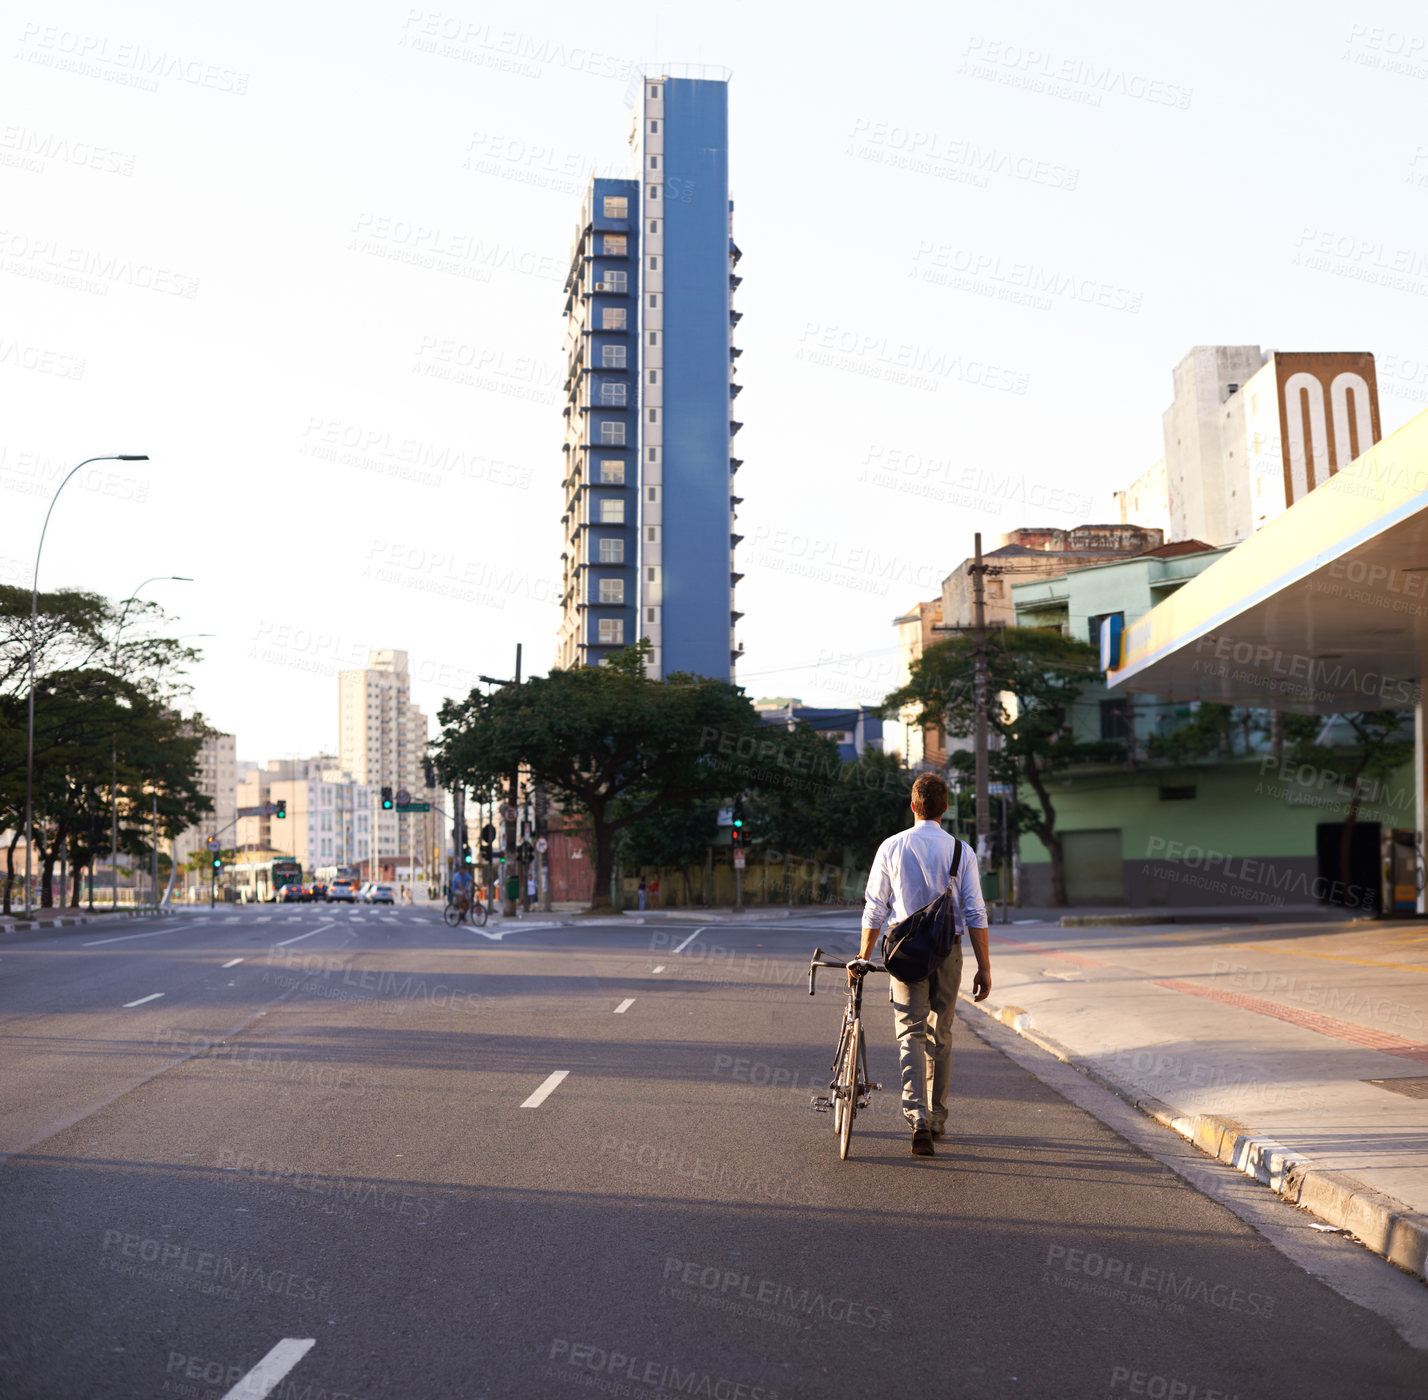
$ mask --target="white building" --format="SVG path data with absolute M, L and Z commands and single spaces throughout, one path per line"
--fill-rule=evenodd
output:
M 286 817 L 248 817 L 237 820 L 239 856 L 260 858 L 270 854 L 289 855 L 301 863 L 307 875 L 328 864 L 361 864 L 369 859 L 377 801 L 376 790 L 340 770 L 333 755 L 319 755 L 310 759 L 270 761 L 266 769 L 252 769 L 238 789 L 238 806 L 252 806 L 281 801 L 286 803 Z
M 1376 443 L 1381 434 L 1373 355 L 1363 352 L 1280 352 L 1244 345 L 1194 347 L 1174 369 L 1174 400 L 1163 416 L 1164 458 L 1117 497 L 1123 522 L 1162 527 L 1168 521 L 1167 543 L 1195 539 L 1217 546 L 1242 542 Z
M 425 771 L 428 718 L 411 700 L 407 652 L 387 649 L 371 652 L 367 668 L 339 673 L 339 767 L 379 794 L 381 786 L 391 787 L 393 797 L 405 789 L 413 801 L 436 802 L 436 794 L 427 787 Z M 414 854 L 418 866 L 437 843 L 439 832 L 434 811 L 428 816 L 382 811 L 374 808 L 378 857 L 388 858 Z

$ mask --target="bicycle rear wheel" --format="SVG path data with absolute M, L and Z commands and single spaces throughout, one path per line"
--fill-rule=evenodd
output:
M 449 903 L 445 907 L 443 913 L 444 922 L 449 926 L 455 927 L 461 920 L 461 910 L 454 904 Z
M 854 1020 L 838 1078 L 838 1096 L 844 1105 L 839 1134 L 839 1160 L 847 1160 L 853 1121 L 856 1115 L 856 1099 L 858 1083 L 858 1071 L 862 1042 L 860 1021 Z

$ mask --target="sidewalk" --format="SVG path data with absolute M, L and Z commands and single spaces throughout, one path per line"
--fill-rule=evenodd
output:
M 1234 1165 L 1422 1279 L 1428 1252 L 1428 922 L 1338 921 L 1249 926 L 1209 922 L 1199 927 L 1012 925 L 991 928 L 993 993 L 977 1010 L 995 1017 L 1227 1163 Z
M 145 916 L 150 917 L 161 917 L 177 913 L 190 906 L 167 907 L 156 910 L 150 905 L 107 912 L 65 909 L 35 909 L 28 918 L 24 914 L 0 915 L 0 934 L 5 934 L 52 927 L 63 927 Z

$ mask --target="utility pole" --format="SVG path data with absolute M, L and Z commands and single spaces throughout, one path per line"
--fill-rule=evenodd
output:
M 984 577 L 986 567 L 983 563 L 981 533 L 974 535 L 974 562 L 971 570 L 973 585 L 975 646 L 974 663 L 974 710 L 975 848 L 979 863 L 984 863 L 988 854 L 990 834 L 988 740 L 988 706 L 987 639 L 985 616 Z
M 505 856 L 511 867 L 517 870 L 517 897 L 513 900 L 508 893 L 509 874 L 507 878 L 507 887 L 501 890 L 503 915 L 510 918 L 516 915 L 519 898 L 524 889 L 524 863 L 517 860 L 517 807 L 520 764 L 519 760 L 509 774 L 504 821 Z M 519 688 L 521 681 L 522 645 L 517 643 L 514 685 Z M 502 686 L 513 683 L 482 675 L 476 679 L 487 683 Z

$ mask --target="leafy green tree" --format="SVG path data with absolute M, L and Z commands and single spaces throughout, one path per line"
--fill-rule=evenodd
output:
M 1049 782 L 1060 775 L 1083 764 L 1109 761 L 1125 753 L 1121 741 L 1077 739 L 1071 720 L 1082 689 L 1099 677 L 1097 650 L 1088 644 L 1042 628 L 1008 628 L 988 635 L 988 726 L 997 743 L 988 754 L 992 781 L 1030 787 L 1035 802 L 1016 802 L 1017 829 L 1035 834 L 1050 854 L 1053 905 L 1067 904 L 1063 848 Z M 942 725 L 949 736 L 969 739 L 975 732 L 974 674 L 975 642 L 969 635 L 931 644 L 914 663 L 910 682 L 885 698 L 885 712 L 892 713 L 907 705 L 917 705 L 922 725 Z M 972 777 L 973 754 L 956 751 L 950 761 L 966 777 Z
M 678 869 L 682 874 L 686 905 L 695 903 L 689 871 L 703 863 L 720 830 L 717 819 L 721 801 L 707 798 L 685 803 L 674 803 L 629 825 L 620 834 L 617 847 L 622 865 Z
M 153 604 L 116 604 L 98 595 L 74 589 L 39 595 L 34 656 L 34 828 L 42 883 L 41 906 L 53 903 L 53 869 L 65 848 L 77 873 L 92 866 L 97 851 L 106 851 L 111 827 L 110 782 L 116 777 L 121 852 L 138 857 L 151 849 L 154 801 L 158 803 L 160 837 L 178 834 L 212 806 L 197 788 L 202 720 L 185 722 L 176 706 L 187 692 L 186 669 L 199 653 L 162 634 L 163 612 Z M 0 826 L 12 832 L 6 855 L 3 908 L 10 910 L 15 876 L 15 850 L 24 828 L 31 649 L 30 590 L 0 585 Z
M 1348 746 L 1332 746 L 1321 741 L 1326 721 L 1320 716 L 1289 714 L 1284 715 L 1285 766 L 1310 765 L 1326 777 L 1337 779 L 1340 791 L 1346 793 L 1347 803 L 1341 829 L 1338 858 L 1339 880 L 1346 889 L 1351 882 L 1351 852 L 1353 835 L 1361 805 L 1403 764 L 1412 758 L 1414 751 L 1410 711 L 1383 710 L 1367 712 L 1349 712 L 1336 717 L 1347 725 L 1353 738 Z
M 461 781 L 479 790 L 498 786 L 511 771 L 523 766 L 569 809 L 581 812 L 590 823 L 595 859 L 593 907 L 608 907 L 616 834 L 662 811 L 701 799 L 727 797 L 731 785 L 720 758 L 724 747 L 758 731 L 758 715 L 740 689 L 724 681 L 677 674 L 656 682 L 645 675 L 648 643 L 644 641 L 601 666 L 559 671 L 486 694 L 474 691 L 464 700 L 447 702 L 438 713 L 443 732 L 433 748 L 444 782 Z

